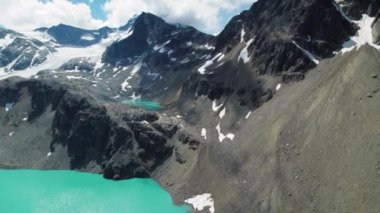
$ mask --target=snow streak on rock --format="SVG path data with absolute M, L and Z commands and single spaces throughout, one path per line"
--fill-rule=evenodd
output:
M 121 87 L 123 91 L 127 91 L 127 88 L 131 88 L 130 84 L 129 83 L 129 82 L 133 77 L 140 69 L 141 68 L 141 64 L 138 64 L 134 66 L 132 71 L 130 73 L 129 77 L 126 79 L 125 80 L 121 85 Z
M 204 74 L 206 74 L 206 70 L 209 66 L 213 65 L 213 64 L 216 59 L 218 63 L 220 61 L 224 58 L 224 54 L 222 53 L 218 53 L 218 54 L 214 56 L 215 57 L 211 59 L 206 61 L 198 70 L 199 73 L 203 75 Z
M 301 50 L 302 50 L 305 55 L 312 61 L 316 64 L 319 64 L 319 60 L 316 59 L 308 50 L 304 49 L 300 46 L 294 41 L 292 41 L 295 46 Z
M 254 39 L 250 39 L 246 44 L 246 45 L 241 51 L 238 58 L 238 62 L 242 60 L 244 63 L 248 63 L 250 59 L 248 51 L 249 46 L 253 43 Z

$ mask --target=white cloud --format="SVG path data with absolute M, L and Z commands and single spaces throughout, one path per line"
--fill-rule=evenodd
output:
M 217 33 L 224 27 L 226 14 L 238 14 L 243 6 L 248 7 L 256 0 L 153 0 L 107 0 L 103 6 L 106 17 L 105 21 L 92 19 L 90 5 L 91 3 L 95 4 L 94 0 L 88 0 L 87 3 L 74 3 L 69 0 L 0 0 L 0 18 L 1 22 L 5 27 L 20 31 L 29 31 L 39 27 L 48 27 L 62 23 L 87 29 L 95 29 L 106 25 L 112 27 L 118 27 L 123 25 L 134 15 L 143 12 L 150 12 L 159 16 L 169 23 L 179 23 L 193 26 L 207 33 Z
M 201 30 L 211 33 L 218 33 L 221 29 L 223 27 L 221 23 L 223 13 L 238 13 L 242 5 L 251 5 L 255 0 L 153 0 L 108 0 L 104 6 L 104 10 L 108 18 L 107 25 L 115 27 L 125 24 L 129 18 L 144 11 L 146 12 L 150 12 L 159 16 L 171 23 L 179 23 L 194 26 Z
M 81 3 L 75 4 L 67 0 L 48 0 L 43 2 L 38 0 L 1 0 L 0 15 L 1 23 L 8 28 L 21 31 L 28 31 L 42 26 L 47 27 L 63 23 L 82 28 L 91 29 L 100 27 L 104 25 L 103 21 L 95 20 L 91 17 L 91 11 L 88 5 Z

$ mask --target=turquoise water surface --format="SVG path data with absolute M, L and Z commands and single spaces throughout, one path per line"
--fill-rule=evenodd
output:
M 171 196 L 154 181 L 150 179 L 134 179 L 123 181 L 116 181 L 106 180 L 100 175 L 74 172 L 70 171 L 47 171 L 25 170 L 0 170 L 0 212 L 5 213 L 85 213 L 153 213 L 157 212 L 172 213 L 185 213 L 190 209 L 186 206 L 175 206 L 172 202 Z
M 124 104 L 125 104 L 136 107 L 145 109 L 146 110 L 152 111 L 156 111 L 164 109 L 164 107 L 157 102 L 147 100 L 135 99 L 127 99 L 121 102 Z

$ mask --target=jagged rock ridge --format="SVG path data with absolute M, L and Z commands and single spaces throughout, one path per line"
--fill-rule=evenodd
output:
M 11 79 L 0 82 L 0 105 L 12 104 L 7 113 L 1 110 L 0 115 L 4 127 L 1 132 L 3 136 L 2 143 L 14 142 L 10 146 L 2 144 L 2 150 L 21 149 L 33 149 L 37 146 L 49 148 L 43 153 L 38 150 L 27 153 L 23 156 L 11 156 L 6 154 L 2 158 L 0 166 L 10 168 L 22 168 L 35 167 L 68 169 L 103 173 L 106 178 L 119 179 L 138 177 L 150 177 L 157 168 L 171 158 L 181 164 L 187 161 L 187 157 L 196 154 L 200 143 L 198 139 L 187 132 L 178 119 L 165 117 L 156 112 L 148 112 L 141 110 L 131 109 L 114 103 L 102 104 L 100 100 L 95 98 L 87 91 L 76 92 L 75 88 L 52 81 Z M 42 119 L 44 135 L 29 133 L 26 127 L 37 125 Z M 11 135 L 6 134 L 13 131 Z

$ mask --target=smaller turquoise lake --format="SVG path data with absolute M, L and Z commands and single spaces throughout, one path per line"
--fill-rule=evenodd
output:
M 171 196 L 154 181 L 150 179 L 134 179 L 123 181 L 113 181 L 104 179 L 101 175 L 74 172 L 70 171 L 48 171 L 26 170 L 0 170 L 0 212 L 8 213 L 157 213 L 184 213 L 189 211 L 188 206 L 177 206 L 173 204 Z
M 136 99 L 127 99 L 123 101 L 122 102 L 122 103 L 127 105 L 135 107 L 142 108 L 149 111 L 158 111 L 164 109 L 164 107 L 157 102 L 152 101 L 148 100 Z

